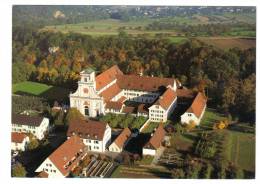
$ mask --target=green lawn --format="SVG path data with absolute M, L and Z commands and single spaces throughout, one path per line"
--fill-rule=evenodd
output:
M 169 37 L 170 42 L 173 43 L 178 44 L 183 43 L 188 40 L 186 37 L 181 37 L 175 36 L 177 37 Z
M 231 161 L 242 168 L 249 171 L 254 171 L 255 169 L 255 138 L 254 134 L 248 133 L 243 133 L 235 131 L 230 131 L 231 135 L 231 143 L 230 156 L 229 154 L 230 161 Z
M 27 95 L 31 95 L 45 98 L 51 100 L 63 100 L 66 98 L 68 98 L 69 92 L 69 90 L 67 89 L 55 86 L 48 85 L 40 83 L 28 81 L 23 82 L 12 85 L 12 91 L 14 94 Z
M 149 133 L 153 132 L 155 128 L 157 128 L 159 124 L 159 122 L 150 122 L 144 129 L 142 132 L 145 133 Z
M 151 164 L 154 158 L 153 156 L 145 156 L 139 161 L 137 161 L 137 164 L 146 165 L 147 165 Z
M 217 112 L 213 109 L 207 108 L 202 119 L 200 124 L 200 128 L 207 129 L 212 129 L 212 128 L 214 124 L 215 123 L 220 120 L 225 118 L 225 117 Z

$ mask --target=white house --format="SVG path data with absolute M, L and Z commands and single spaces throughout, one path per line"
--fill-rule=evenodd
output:
M 25 134 L 24 133 L 12 132 L 11 139 L 12 140 L 11 143 L 11 150 L 16 151 L 25 151 L 27 146 L 29 142 L 29 137 Z
M 109 147 L 109 151 L 114 152 L 118 152 L 118 153 L 122 152 L 128 141 L 130 140 L 131 132 L 129 128 L 125 128 L 118 136 L 115 140 Z
M 48 132 L 49 124 L 49 119 L 44 117 L 33 116 L 18 114 L 13 114 L 12 117 L 12 132 L 13 132 L 32 133 L 36 138 L 40 140 L 44 138 L 46 132 Z
M 80 73 L 81 77 L 80 81 L 78 83 L 78 88 L 74 94 L 70 94 L 70 106 L 78 109 L 83 115 L 91 117 L 95 117 L 101 114 L 105 114 L 109 112 L 114 113 L 127 113 L 128 111 L 125 112 L 124 109 L 125 109 L 130 110 L 126 107 L 124 108 L 124 100 L 136 102 L 146 105 L 147 104 L 151 105 L 155 103 L 159 96 L 163 95 L 167 91 L 167 88 L 171 88 L 174 92 L 181 85 L 179 81 L 172 78 L 163 78 L 146 76 L 132 75 L 127 75 L 123 74 L 121 70 L 115 65 L 107 70 L 100 74 L 96 78 L 94 70 L 89 68 L 85 70 Z M 170 108 L 169 110 L 165 109 L 167 112 L 166 116 L 162 120 L 165 121 L 171 112 L 171 107 L 174 107 L 176 101 L 172 101 L 168 104 Z M 137 116 L 149 116 L 148 112 L 143 111 L 141 112 L 135 112 Z M 171 100 L 176 100 L 175 98 Z
M 72 136 L 71 138 L 67 140 L 60 146 L 50 155 L 45 159 L 41 165 L 37 168 L 35 172 L 40 173 L 42 173 L 49 178 L 60 178 L 67 177 L 75 168 L 79 163 L 85 157 L 87 153 L 87 149 L 83 142 L 82 141 L 78 136 Z
M 151 134 L 151 138 L 149 140 L 145 145 L 143 148 L 143 155 L 148 155 L 155 156 L 157 152 L 157 151 L 162 145 L 163 140 L 164 142 L 165 135 L 165 131 L 162 124 L 160 123 L 158 127 L 155 131 L 155 132 Z
M 109 125 L 107 123 L 103 122 L 88 120 L 85 121 L 81 120 L 75 120 L 71 122 L 70 121 L 69 127 L 67 132 L 67 136 L 68 138 L 74 135 L 78 135 L 82 139 L 84 143 L 87 147 L 89 151 L 102 152 L 103 152 L 107 149 L 109 144 L 110 144 L 111 138 L 111 129 Z
M 205 112 L 207 99 L 206 98 L 203 94 L 199 92 L 196 96 L 191 105 L 183 115 L 181 115 L 181 123 L 184 124 L 188 124 L 194 121 L 195 125 L 199 125 L 202 118 Z
M 168 88 L 150 108 L 149 106 L 149 118 L 151 121 L 158 122 L 166 122 L 169 117 L 175 108 L 177 104 L 177 96 L 175 91 L 170 87 L 168 87 Z

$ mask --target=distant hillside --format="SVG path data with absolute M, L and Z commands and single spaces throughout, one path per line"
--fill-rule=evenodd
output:
M 195 17 L 203 23 L 210 21 L 215 21 L 221 19 L 222 21 L 225 20 L 240 21 L 249 23 L 251 22 L 255 22 L 255 17 L 256 7 L 201 7 L 197 6 L 193 7 L 164 6 L 97 6 L 75 5 L 71 5 L 67 6 L 63 5 L 17 5 L 13 7 L 13 26 L 24 25 L 29 25 L 38 26 L 42 27 L 48 25 L 53 25 L 72 24 L 85 22 L 109 18 L 113 19 L 117 19 L 122 21 L 126 21 L 133 20 L 141 18 L 156 18 L 177 17 L 182 17 L 191 18 Z

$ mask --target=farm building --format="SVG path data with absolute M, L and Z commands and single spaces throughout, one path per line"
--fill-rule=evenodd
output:
M 181 115 L 181 123 L 184 124 L 188 124 L 192 122 L 193 122 L 197 125 L 199 125 L 202 118 L 204 114 L 206 108 L 206 104 L 207 100 L 205 96 L 205 95 L 200 92 L 196 95 L 196 96 L 191 105 L 183 115 Z
M 109 147 L 109 151 L 114 152 L 122 152 L 123 150 L 123 149 L 129 140 L 131 135 L 131 132 L 129 128 L 125 128 L 115 140 Z
M 143 155 L 152 155 L 152 156 L 156 155 L 157 150 L 162 146 L 162 142 L 164 141 L 165 135 L 165 131 L 163 126 L 161 122 L 158 127 L 155 131 L 155 132 L 151 134 L 151 138 L 149 140 L 145 145 L 143 148 Z

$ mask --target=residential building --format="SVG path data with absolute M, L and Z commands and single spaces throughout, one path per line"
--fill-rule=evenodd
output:
M 96 77 L 94 69 L 88 68 L 80 73 L 81 77 L 80 81 L 78 83 L 78 88 L 74 94 L 70 94 L 70 106 L 78 109 L 84 116 L 95 117 L 109 112 L 121 114 L 130 113 L 135 113 L 136 116 L 145 116 L 156 121 L 163 121 L 165 122 L 175 108 L 177 100 L 176 90 L 182 85 L 178 80 L 171 78 L 165 78 L 134 75 L 126 75 L 115 65 Z M 125 105 L 124 101 L 130 101 L 145 105 L 152 106 L 156 104 L 158 106 L 152 107 L 151 111 L 147 109 L 136 109 Z M 157 117 L 157 107 L 159 107 L 161 111 L 163 111 L 161 115 Z M 156 112 L 152 109 L 155 108 Z
M 12 132 L 11 137 L 11 150 L 14 151 L 25 151 L 29 142 L 29 137 L 25 134 L 24 133 Z
M 34 135 L 36 138 L 40 140 L 44 138 L 46 132 L 48 132 L 49 124 L 49 119 L 45 117 L 32 116 L 20 114 L 12 114 L 12 132 L 26 133 L 30 133 Z
M 158 127 L 154 132 L 154 133 L 151 134 L 151 138 L 149 140 L 145 145 L 143 148 L 143 155 L 152 155 L 152 156 L 156 155 L 157 152 L 160 147 L 161 147 L 165 137 L 165 131 L 162 123 L 160 123 Z
M 207 99 L 204 94 L 203 95 L 200 91 L 196 96 L 191 105 L 183 115 L 181 115 L 181 123 L 184 124 L 188 124 L 192 122 L 196 124 L 194 125 L 199 125 L 202 118 L 205 112 L 206 107 Z
M 35 172 L 39 173 L 43 173 L 39 175 L 42 176 L 50 178 L 67 177 L 75 168 L 79 163 L 85 157 L 87 153 L 87 148 L 84 144 L 82 140 L 77 136 L 73 136 L 68 139 L 60 146 L 50 155 L 45 159 L 41 165 L 37 168 Z
M 122 152 L 127 143 L 130 139 L 131 134 L 131 130 L 128 128 L 124 128 L 122 132 L 118 135 L 114 142 L 109 146 L 109 151 L 114 152 L 120 152 L 118 153 Z
M 67 132 L 67 136 L 68 138 L 74 135 L 78 135 L 83 141 L 83 142 L 87 147 L 89 151 L 102 152 L 104 152 L 108 147 L 110 143 L 111 139 L 111 129 L 109 125 L 107 123 L 103 122 L 88 120 L 72 120 L 74 121 L 70 122 L 69 127 Z

